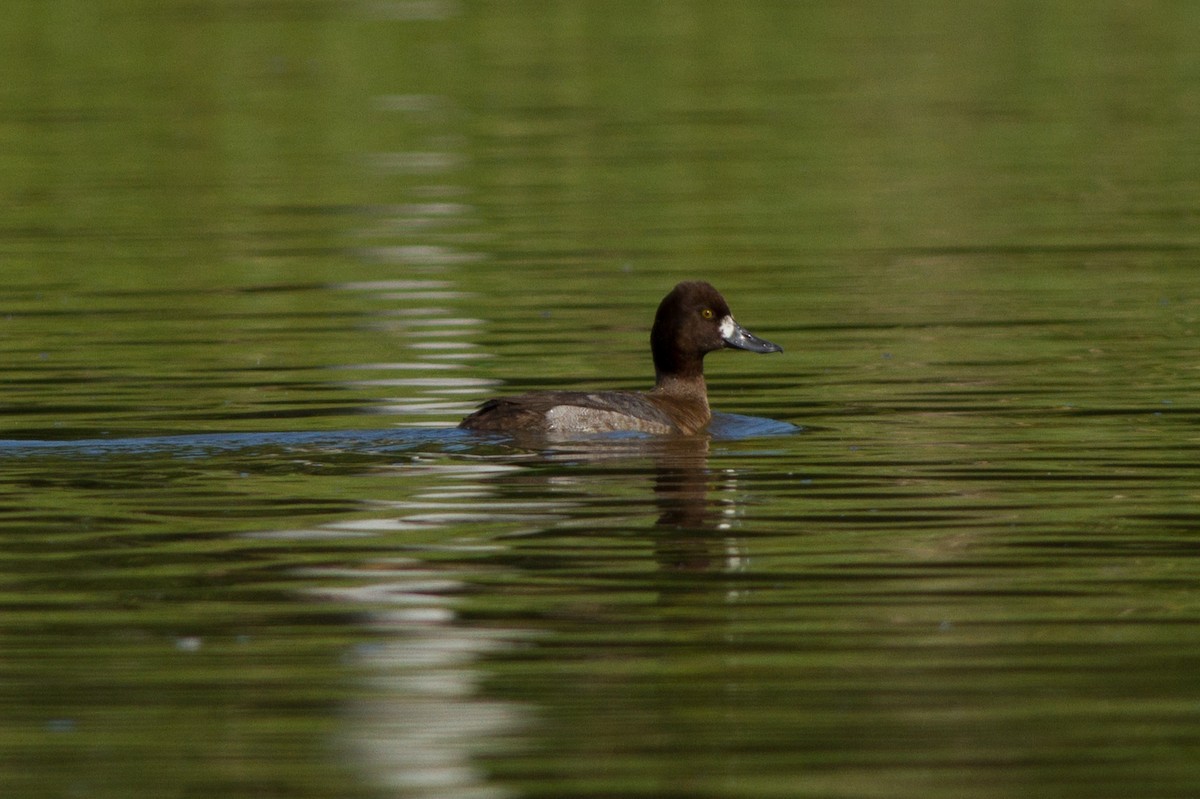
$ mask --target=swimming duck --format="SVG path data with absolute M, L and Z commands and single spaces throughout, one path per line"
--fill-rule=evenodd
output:
M 704 430 L 711 418 L 703 369 L 703 355 L 722 348 L 735 348 L 757 353 L 783 352 L 780 346 L 755 336 L 735 322 L 725 298 L 707 281 L 681 282 L 659 303 L 650 338 L 657 383 L 649 392 L 627 391 L 547 391 L 490 399 L 460 423 L 459 428 L 485 432 L 565 435 L 624 431 L 664 434 L 693 435 Z

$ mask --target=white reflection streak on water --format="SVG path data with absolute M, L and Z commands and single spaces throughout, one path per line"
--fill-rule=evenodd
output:
M 497 751 L 503 741 L 522 727 L 524 714 L 517 704 L 483 699 L 478 696 L 482 674 L 473 666 L 480 658 L 507 647 L 516 635 L 508 631 L 473 629 L 459 625 L 448 595 L 460 590 L 462 584 L 442 574 L 422 570 L 420 562 L 399 560 L 387 581 L 353 588 L 315 590 L 315 594 L 329 600 L 394 606 L 393 610 L 372 613 L 368 626 L 387 633 L 390 639 L 358 650 L 355 657 L 371 690 L 368 699 L 349 708 L 350 723 L 344 733 L 346 744 L 376 783 L 402 792 L 404 796 L 453 798 L 507 797 L 508 791 L 487 784 L 487 775 L 472 762 L 478 756 Z M 379 562 L 368 571 L 377 579 L 385 562 Z
M 456 300 L 468 295 L 454 290 L 452 280 L 406 277 L 397 279 L 343 283 L 338 289 L 370 293 L 376 299 L 400 305 L 380 312 L 378 317 L 390 320 L 379 327 L 412 352 L 412 363 L 350 365 L 342 368 L 366 370 L 425 371 L 442 376 L 382 378 L 344 382 L 347 389 L 388 388 L 415 390 L 391 398 L 381 411 L 408 417 L 401 425 L 411 427 L 444 426 L 447 416 L 458 417 L 470 411 L 474 402 L 445 400 L 447 394 L 464 394 L 475 398 L 481 389 L 496 385 L 495 381 L 444 376 L 446 372 L 463 368 L 465 361 L 483 357 L 481 353 L 463 351 L 476 347 L 473 342 L 459 340 L 482 327 L 483 320 L 455 315 L 451 308 L 430 304 L 431 300 Z M 377 240 L 400 236 L 403 241 L 380 241 L 363 249 L 364 259 L 438 273 L 459 264 L 484 259 L 484 253 L 461 250 L 446 242 L 453 238 L 441 231 L 449 227 L 460 229 L 469 223 L 473 207 L 459 202 L 413 202 L 371 207 L 367 226 L 360 232 L 361 238 Z M 377 104 L 382 109 L 415 113 L 446 112 L 450 105 L 443 97 L 396 95 Z M 411 153 L 375 156 L 374 165 L 419 164 L 419 171 L 449 170 L 459 159 L 453 156 L 439 159 Z
M 358 586 L 313 589 L 325 599 L 378 606 L 369 624 L 388 633 L 388 639 L 358 655 L 372 690 L 369 700 L 353 706 L 345 738 L 353 754 L 375 781 L 405 796 L 453 799 L 499 799 L 509 792 L 487 782 L 487 775 L 474 765 L 473 758 L 491 751 L 520 727 L 523 713 L 515 704 L 480 699 L 477 661 L 522 636 L 514 631 L 473 629 L 459 622 L 452 602 L 462 586 L 449 567 L 433 571 L 416 560 L 388 559 L 365 564 L 360 575 L 345 572 L 339 577 L 360 576 L 367 582 Z M 342 290 L 364 292 L 397 306 L 380 312 L 381 328 L 411 354 L 398 364 L 367 363 L 349 368 L 377 372 L 410 372 L 424 365 L 430 376 L 386 377 L 346 382 L 348 388 L 398 388 L 387 408 L 406 416 L 427 417 L 406 426 L 443 425 L 446 413 L 463 414 L 469 404 L 446 400 L 446 394 L 465 393 L 473 397 L 496 381 L 445 375 L 479 353 L 467 353 L 484 321 L 460 315 L 447 306 L 466 296 L 452 280 L 412 278 L 412 273 L 441 274 L 486 258 L 485 252 L 462 249 L 475 215 L 472 206 L 445 199 L 462 195 L 463 187 L 445 185 L 445 174 L 459 171 L 467 156 L 451 150 L 461 137 L 447 134 L 446 126 L 456 118 L 454 102 L 440 95 L 390 94 L 375 99 L 375 111 L 419 115 L 424 126 L 442 130 L 414 150 L 371 154 L 366 160 L 380 177 L 395 176 L 409 197 L 421 193 L 438 199 L 372 207 L 361 235 L 363 261 L 395 265 L 401 279 L 342 284 Z M 492 538 L 444 540 L 429 534 L 453 525 L 487 529 L 546 523 L 546 506 L 497 508 L 479 500 L 482 481 L 514 466 L 470 464 L 408 464 L 443 479 L 435 495 L 418 495 L 412 502 L 378 503 L 378 517 L 338 522 L 322 527 L 327 535 L 402 535 L 411 547 L 461 551 L 496 548 Z M 374 4 L 373 13 L 392 20 L 443 19 L 461 11 L 455 3 L 426 0 Z M 419 181 L 441 178 L 443 185 L 420 185 Z
M 436 289 L 449 289 L 452 284 L 447 281 L 437 280 L 425 280 L 417 279 L 411 280 L 365 281 L 341 283 L 334 286 L 335 289 L 346 291 L 380 292 L 387 291 L 416 291 Z
M 368 249 L 368 254 L 378 260 L 393 263 L 428 265 L 432 264 L 443 265 L 468 263 L 483 260 L 485 254 L 459 250 L 455 248 L 440 246 L 395 246 L 393 247 L 379 247 Z
M 389 371 L 393 370 L 400 371 L 406 370 L 417 371 L 429 369 L 452 369 L 457 367 L 445 364 L 432 364 L 424 362 L 393 362 L 387 363 L 349 364 L 341 366 L 334 366 L 329 368 L 337 370 Z
M 475 665 L 482 659 L 532 635 L 524 631 L 469 628 L 458 619 L 453 598 L 465 586 L 449 569 L 432 570 L 420 560 L 397 557 L 380 559 L 355 567 L 304 569 L 299 573 L 318 580 L 363 579 L 363 585 L 312 587 L 306 593 L 321 600 L 377 608 L 369 614 L 368 627 L 386 633 L 386 639 L 357 649 L 354 662 L 362 669 L 370 694 L 349 707 L 341 743 L 375 783 L 405 797 L 451 799 L 505 799 L 511 792 L 488 782 L 488 774 L 474 763 L 478 757 L 502 751 L 525 726 L 529 711 L 516 703 L 484 699 L 479 694 L 483 674 Z M 437 490 L 417 495 L 412 502 L 377 502 L 380 508 L 416 513 L 334 523 L 315 530 L 263 532 L 257 537 L 306 539 L 322 536 L 392 535 L 398 532 L 435 531 L 449 524 L 548 522 L 545 504 L 506 503 L 501 514 L 488 513 L 498 506 L 478 500 L 487 493 L 481 481 L 520 467 L 486 463 L 468 464 L 412 464 L 402 467 L 435 474 L 447 480 Z M 413 541 L 413 546 L 459 552 L 488 551 L 501 547 L 492 540 L 456 539 L 441 542 Z

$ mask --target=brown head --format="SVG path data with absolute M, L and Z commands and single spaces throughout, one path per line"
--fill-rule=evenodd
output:
M 782 352 L 782 347 L 754 336 L 734 320 L 727 302 L 711 284 L 701 281 L 680 282 L 659 304 L 651 334 L 651 345 L 657 381 L 660 385 L 671 379 L 694 379 L 703 375 L 703 356 L 709 352 L 729 347 L 760 353 Z

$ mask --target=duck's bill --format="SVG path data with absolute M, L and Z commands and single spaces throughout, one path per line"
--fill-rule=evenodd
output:
M 784 351 L 781 346 L 757 337 L 742 327 L 731 316 L 726 316 L 722 321 L 720 328 L 721 336 L 728 346 L 756 353 L 771 353 Z

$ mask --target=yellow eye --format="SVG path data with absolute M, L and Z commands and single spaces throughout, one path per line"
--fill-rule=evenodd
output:
M 706 319 L 711 319 L 715 316 L 712 310 L 708 308 L 704 308 L 701 312 L 702 317 Z

